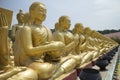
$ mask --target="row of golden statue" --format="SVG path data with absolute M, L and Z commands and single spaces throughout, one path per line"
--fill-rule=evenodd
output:
M 63 74 L 68 72 L 74 69 L 80 68 L 80 67 L 89 62 L 93 61 L 97 59 L 102 55 L 109 51 L 118 45 L 116 42 L 106 37 L 99 33 L 94 30 L 92 30 L 88 27 L 84 27 L 81 23 L 76 23 L 73 28 L 71 32 L 69 30 L 71 23 L 71 19 L 67 16 L 61 16 L 55 24 L 55 31 L 52 33 L 50 29 L 49 29 L 41 23 L 45 20 L 47 10 L 44 4 L 40 2 L 36 2 L 32 3 L 29 9 L 29 13 L 24 14 L 21 9 L 20 11 L 17 15 L 18 24 L 13 25 L 12 30 L 12 37 L 13 43 L 8 37 L 8 28 L 7 19 L 4 14 L 0 12 L 0 80 L 54 80 Z

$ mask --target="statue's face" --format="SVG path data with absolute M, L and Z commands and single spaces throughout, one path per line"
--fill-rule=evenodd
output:
M 83 27 L 79 26 L 78 31 L 80 34 L 83 33 Z
M 46 10 L 45 6 L 44 6 L 40 4 L 40 5 L 35 8 L 34 13 L 34 18 L 37 20 L 44 21 L 46 17 Z
M 61 26 L 64 30 L 68 30 L 70 28 L 71 22 L 69 18 L 67 17 L 62 21 L 60 22 Z
M 89 28 L 86 32 L 87 35 L 90 35 L 91 34 L 91 30 Z
M 24 14 L 20 13 L 20 14 L 17 19 L 18 21 L 18 23 L 23 23 L 24 21 Z

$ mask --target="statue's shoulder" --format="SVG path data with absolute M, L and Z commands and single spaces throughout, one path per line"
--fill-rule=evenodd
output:
M 18 27 L 18 24 L 14 24 L 13 26 L 12 24 L 12 28 L 14 28 Z
M 81 34 L 79 38 L 80 41 L 85 41 L 85 39 L 86 39 L 84 35 Z
M 46 30 L 51 32 L 51 30 L 47 27 L 44 25 L 41 26 L 44 27 Z
M 54 33 L 59 36 L 63 36 L 63 37 L 67 35 L 62 31 L 58 31 Z
M 80 36 L 80 40 L 81 38 L 84 39 L 85 39 L 85 37 L 82 33 Z

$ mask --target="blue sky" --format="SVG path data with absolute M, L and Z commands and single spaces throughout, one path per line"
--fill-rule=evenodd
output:
M 47 8 L 47 15 L 46 19 L 43 24 L 52 29 L 54 28 L 54 24 L 57 22 L 59 17 L 63 15 L 67 15 L 69 16 L 71 20 L 71 24 L 72 24 L 70 29 L 72 29 L 75 23 L 79 22 L 83 24 L 86 27 L 90 27 L 92 29 L 96 30 L 113 29 L 120 29 L 120 0 L 0 0 L 0 7 L 2 7 L 8 9 L 13 10 L 14 13 L 13 16 L 12 24 L 17 24 L 16 15 L 19 11 L 19 9 L 22 9 L 24 13 L 29 11 L 29 6 L 33 3 L 31 2 L 39 1 L 45 4 Z

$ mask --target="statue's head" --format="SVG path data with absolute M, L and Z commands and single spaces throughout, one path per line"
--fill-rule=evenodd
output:
M 69 17 L 67 16 L 61 16 L 59 19 L 59 24 L 62 30 L 68 30 L 70 28 L 71 22 Z
M 91 31 L 91 36 L 95 38 L 96 38 L 97 34 L 96 36 L 96 31 L 94 30 Z
M 84 34 L 89 35 L 91 34 L 91 29 L 88 27 L 87 26 L 84 30 Z
M 74 26 L 74 33 L 78 33 L 79 34 L 83 33 L 83 28 L 84 28 L 82 24 L 83 23 L 76 23 Z
M 46 16 L 46 11 L 47 13 L 46 8 L 46 7 L 43 3 L 39 2 L 36 2 L 32 3 L 29 9 L 30 16 L 35 20 L 37 20 L 41 21 L 41 22 L 45 20 Z
M 29 13 L 28 12 L 24 14 L 24 24 L 26 25 L 30 25 L 31 23 L 32 22 L 33 22 L 31 17 Z
M 55 25 L 55 31 L 60 31 L 60 27 L 58 22 L 56 22 Z
M 17 13 L 17 17 L 18 23 L 24 23 L 24 15 L 22 10 L 20 8 L 18 15 Z

